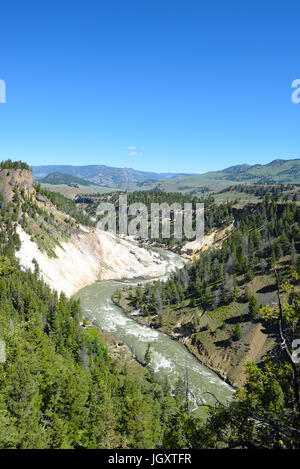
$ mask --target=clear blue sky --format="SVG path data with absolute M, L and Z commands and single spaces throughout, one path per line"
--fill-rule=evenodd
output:
M 7 88 L 7 104 L 0 104 L 0 159 L 21 159 L 33 164 L 104 164 L 145 170 L 187 172 L 203 172 L 242 163 L 265 163 L 277 158 L 300 158 L 300 106 L 291 102 L 291 82 L 300 77 L 299 45 L 300 41 L 300 2 L 246 1 L 137 0 L 35 1 L 3 0 L 0 9 L 0 79 L 5 80 Z

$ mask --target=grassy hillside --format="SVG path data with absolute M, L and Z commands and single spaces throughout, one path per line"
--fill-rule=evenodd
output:
M 228 186 L 240 183 L 263 183 L 300 184 L 300 158 L 293 160 L 275 160 L 268 164 L 264 165 L 259 164 L 251 166 L 247 165 L 241 165 L 235 166 L 219 171 L 211 172 L 184 178 L 175 178 L 171 180 L 162 181 L 159 186 L 162 190 L 171 191 L 197 191 L 203 187 L 208 186 L 210 190 L 217 191 L 221 190 Z
M 47 184 L 59 185 L 64 184 L 68 185 L 85 186 L 97 186 L 97 184 L 91 182 L 74 176 L 58 172 L 54 172 L 49 174 L 44 178 L 39 180 L 40 183 Z
M 72 200 L 75 199 L 78 194 L 87 193 L 85 194 L 104 193 L 111 192 L 111 188 L 109 187 L 96 185 L 84 186 L 79 185 L 78 187 L 68 185 L 64 184 L 56 184 L 58 185 L 51 184 L 47 184 L 41 183 L 40 185 L 42 189 L 53 192 L 56 192 L 63 195 L 63 196 Z
M 262 201 L 267 196 L 271 198 L 274 197 L 278 200 L 286 201 L 291 200 L 296 197 L 300 199 L 300 185 L 286 184 L 262 184 L 258 183 L 252 184 L 242 184 L 237 184 L 227 187 L 220 191 L 213 194 L 213 196 L 216 202 L 224 202 L 234 200 L 238 200 L 239 203 L 257 203 Z

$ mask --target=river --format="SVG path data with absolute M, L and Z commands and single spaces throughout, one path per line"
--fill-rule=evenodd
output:
M 183 345 L 161 332 L 139 324 L 132 319 L 127 317 L 119 307 L 114 304 L 111 298 L 116 291 L 150 281 L 143 279 L 135 279 L 124 282 L 116 281 L 99 281 L 80 290 L 73 298 L 80 298 L 83 311 L 85 316 L 104 331 L 111 333 L 129 346 L 139 361 L 143 362 L 148 343 L 151 343 L 150 353 L 151 357 L 151 366 L 159 381 L 163 382 L 166 375 L 171 386 L 175 384 L 180 376 L 183 380 L 187 374 L 191 392 L 191 401 L 195 411 L 197 407 L 196 402 L 215 404 L 215 400 L 211 393 L 224 403 L 232 397 L 233 389 L 212 371 L 200 363 Z M 167 274 L 160 279 L 166 278 L 175 268 L 183 266 L 185 261 L 180 256 L 169 251 L 160 250 L 160 254 L 168 260 Z

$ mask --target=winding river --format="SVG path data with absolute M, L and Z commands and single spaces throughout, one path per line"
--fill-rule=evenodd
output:
M 219 400 L 224 403 L 232 397 L 233 389 L 217 375 L 199 362 L 183 345 L 161 332 L 139 324 L 124 314 L 122 310 L 112 302 L 111 298 L 115 291 L 151 281 L 143 279 L 135 279 L 124 282 L 116 281 L 100 281 L 81 289 L 74 298 L 80 298 L 83 311 L 86 317 L 105 331 L 111 333 L 129 346 L 139 361 L 143 362 L 148 343 L 151 343 L 150 353 L 151 357 L 151 366 L 159 381 L 163 382 L 166 375 L 171 386 L 175 384 L 180 376 L 183 380 L 187 374 L 191 393 L 191 400 L 193 404 L 193 409 L 197 409 L 197 402 L 214 404 L 215 400 L 212 394 Z M 160 279 L 166 278 L 175 268 L 184 266 L 184 261 L 180 256 L 168 251 L 160 250 L 160 254 L 168 260 L 167 274 Z

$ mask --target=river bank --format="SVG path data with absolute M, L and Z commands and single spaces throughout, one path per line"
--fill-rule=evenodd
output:
M 116 306 L 120 307 L 128 317 L 134 320 L 141 325 L 146 327 L 150 327 L 155 330 L 158 330 L 162 333 L 168 335 L 171 339 L 179 342 L 186 347 L 189 353 L 191 353 L 200 363 L 208 368 L 215 373 L 225 382 L 234 388 L 236 387 L 236 383 L 232 380 L 228 378 L 224 370 L 217 366 L 214 366 L 214 364 L 210 357 L 200 354 L 198 348 L 194 346 L 191 338 L 186 335 L 188 332 L 188 328 L 186 324 L 183 332 L 185 336 L 176 333 L 172 330 L 162 327 L 154 327 L 148 322 L 146 318 L 141 315 L 134 307 L 130 305 L 130 301 L 128 297 L 126 297 L 126 291 L 121 292 L 121 298 L 119 294 L 112 296 L 112 300 L 116 305 Z

